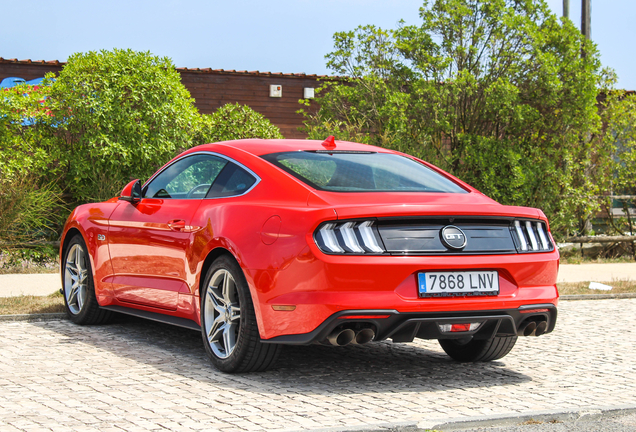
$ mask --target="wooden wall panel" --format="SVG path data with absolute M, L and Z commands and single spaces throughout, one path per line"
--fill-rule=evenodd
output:
M 181 70 L 183 84 L 188 88 L 196 102 L 196 105 L 202 113 L 210 113 L 226 103 L 238 103 L 248 105 L 268 118 L 271 122 L 279 127 L 286 138 L 304 138 L 305 134 L 297 129 L 302 126 L 302 115 L 296 113 L 302 107 L 297 101 L 303 97 L 303 91 L 304 87 L 316 88 L 320 85 L 318 81 L 319 77 L 279 75 L 243 74 L 228 74 Z M 269 97 L 270 85 L 282 85 L 282 98 Z
M 62 69 L 63 64 L 50 63 L 34 64 L 6 63 L 0 61 L 0 81 L 5 78 L 10 77 L 15 77 L 24 78 L 25 80 L 29 80 L 42 77 L 48 72 L 58 73 Z

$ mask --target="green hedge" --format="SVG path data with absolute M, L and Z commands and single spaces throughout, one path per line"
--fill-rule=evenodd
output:
M 185 149 L 207 142 L 240 138 L 282 138 L 279 129 L 263 116 L 246 106 L 226 105 L 211 115 L 200 115 L 171 60 L 147 53 L 117 50 L 73 54 L 58 76 L 48 75 L 44 86 L 36 87 L 24 85 L 2 91 L 0 102 L 0 243 L 55 238 L 70 208 L 82 203 L 105 200 L 117 195 L 131 178 L 146 179 L 170 159 Z

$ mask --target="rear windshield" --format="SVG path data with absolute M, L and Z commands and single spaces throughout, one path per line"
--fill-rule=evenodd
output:
M 466 193 L 466 191 L 454 182 L 422 164 L 404 156 L 386 153 L 366 152 L 306 151 L 298 151 L 268 154 L 261 157 L 293 175 L 314 188 L 321 190 L 339 192 L 365 192 L 370 191 Z

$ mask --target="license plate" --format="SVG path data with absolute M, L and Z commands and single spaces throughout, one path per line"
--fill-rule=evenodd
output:
M 418 273 L 418 291 L 420 297 L 449 296 L 499 295 L 499 279 L 497 271 L 459 271 L 457 272 L 434 272 Z

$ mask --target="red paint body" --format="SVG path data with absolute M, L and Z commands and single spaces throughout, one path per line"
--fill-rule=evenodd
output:
M 90 255 L 97 298 L 101 306 L 123 306 L 190 319 L 199 324 L 199 288 L 202 267 L 207 256 L 223 250 L 232 254 L 244 272 L 252 295 L 261 339 L 311 332 L 334 313 L 345 310 L 392 310 L 406 312 L 481 311 L 517 308 L 522 305 L 557 303 L 556 281 L 559 255 L 557 250 L 540 253 L 460 256 L 348 256 L 323 254 L 314 242 L 313 233 L 322 222 L 341 219 L 370 217 L 455 215 L 522 217 L 548 221 L 539 209 L 500 205 L 459 180 L 427 164 L 470 192 L 465 194 L 391 192 L 338 193 L 316 190 L 258 156 L 265 154 L 287 151 L 325 149 L 321 141 L 269 140 L 244 140 L 200 146 L 189 150 L 185 154 L 204 151 L 220 154 L 247 167 L 260 177 L 260 182 L 244 196 L 209 199 L 168 199 L 144 198 L 135 203 L 114 199 L 101 203 L 81 205 L 74 210 L 64 228 L 62 247 L 70 237 L 69 232 L 79 232 L 85 239 Z M 498 270 L 500 279 L 500 295 L 492 297 L 417 298 L 417 273 L 422 271 L 467 270 Z M 388 150 L 359 144 L 336 142 L 337 148 L 344 150 L 369 150 L 392 153 Z M 294 311 L 274 311 L 271 305 L 296 305 Z M 106 240 L 97 240 L 98 233 L 104 235 Z

